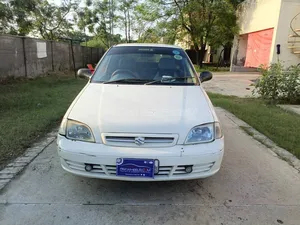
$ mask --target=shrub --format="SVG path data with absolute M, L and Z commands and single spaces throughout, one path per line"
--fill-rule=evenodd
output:
M 292 66 L 286 69 L 285 70 L 281 63 L 276 63 L 267 68 L 260 68 L 262 76 L 256 84 L 253 92 L 259 94 L 262 98 L 267 100 L 273 103 L 282 102 L 295 104 L 300 103 L 300 67 L 296 66 Z

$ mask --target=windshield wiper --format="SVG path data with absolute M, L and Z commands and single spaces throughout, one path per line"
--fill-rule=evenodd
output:
M 180 80 L 184 80 L 189 78 L 193 78 L 191 79 L 195 78 L 190 76 L 186 76 L 184 77 L 173 77 L 163 78 L 160 80 L 153 80 L 149 82 L 144 84 L 144 85 L 148 85 L 157 83 L 161 83 L 159 84 L 164 83 L 169 84 L 174 82 L 175 81 Z M 187 84 L 192 84 L 190 83 L 184 83 Z
M 104 82 L 103 83 L 103 84 L 116 83 L 134 84 L 137 83 L 144 83 L 152 81 L 152 80 L 143 79 L 129 78 L 125 78 L 127 79 L 112 80 Z

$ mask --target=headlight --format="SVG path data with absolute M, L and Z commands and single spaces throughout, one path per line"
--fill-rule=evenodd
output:
M 59 129 L 58 133 L 61 135 L 65 136 L 66 135 L 66 131 L 67 119 L 64 118 L 61 123 Z
M 197 126 L 191 129 L 186 139 L 185 144 L 192 144 L 205 143 L 213 141 L 213 140 L 221 138 L 223 136 L 222 133 L 220 125 L 217 121 L 216 123 L 211 123 Z
M 65 119 L 65 122 L 63 119 L 61 126 L 59 130 L 59 134 L 64 135 L 69 139 L 81 141 L 90 142 L 95 142 L 95 140 L 93 134 L 91 130 L 88 126 L 84 124 L 73 120 L 69 120 Z
M 223 135 L 221 127 L 219 123 L 217 122 L 214 123 L 215 127 L 215 139 L 219 139 L 223 137 Z

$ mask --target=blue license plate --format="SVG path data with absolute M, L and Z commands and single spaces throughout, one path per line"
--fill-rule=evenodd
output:
M 138 177 L 150 178 L 154 178 L 155 164 L 155 160 L 151 159 L 135 159 L 121 158 L 117 158 L 116 163 L 117 170 L 116 171 L 116 175 L 119 176 Z

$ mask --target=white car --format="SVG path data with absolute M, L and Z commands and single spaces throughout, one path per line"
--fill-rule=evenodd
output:
M 176 46 L 153 44 L 123 44 L 111 47 L 101 59 L 92 75 L 85 68 L 78 71 L 79 76 L 90 76 L 89 81 L 73 102 L 66 113 L 61 124 L 57 140 L 58 152 L 63 169 L 77 175 L 94 178 L 133 181 L 161 181 L 194 179 L 212 176 L 219 171 L 224 153 L 224 139 L 219 122 L 209 99 L 200 83 L 212 79 L 212 74 L 208 72 L 202 72 L 199 77 L 185 51 Z

